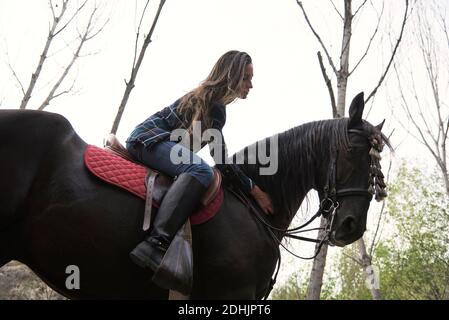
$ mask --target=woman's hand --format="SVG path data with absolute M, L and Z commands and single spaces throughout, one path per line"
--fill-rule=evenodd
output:
M 252 188 L 250 192 L 253 197 L 257 202 L 264 212 L 266 214 L 273 214 L 274 212 L 272 202 L 269 195 L 263 191 L 262 191 L 257 185 Z

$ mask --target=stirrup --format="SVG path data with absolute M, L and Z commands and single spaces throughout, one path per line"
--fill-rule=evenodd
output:
M 188 230 L 184 230 L 191 227 L 188 222 L 184 227 L 180 229 L 171 243 L 159 266 L 156 270 L 152 278 L 152 281 L 159 286 L 166 289 L 177 291 L 187 296 L 190 294 L 193 282 L 193 253 L 191 243 L 191 236 Z

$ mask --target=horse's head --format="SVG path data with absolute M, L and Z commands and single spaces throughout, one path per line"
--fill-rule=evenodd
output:
M 364 98 L 362 92 L 353 99 L 349 111 L 348 132 L 349 148 L 344 150 L 336 150 L 331 163 L 327 183 L 321 196 L 322 207 L 328 212 L 329 226 L 330 230 L 329 239 L 331 243 L 340 246 L 344 246 L 353 242 L 360 238 L 366 229 L 367 213 L 373 194 L 378 202 L 386 196 L 385 185 L 379 161 L 381 152 L 385 141 L 388 145 L 388 140 L 381 132 L 383 121 L 379 126 L 374 126 L 362 119 L 362 115 L 364 107 Z

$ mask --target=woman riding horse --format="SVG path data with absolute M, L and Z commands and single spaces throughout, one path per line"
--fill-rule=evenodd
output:
M 149 236 L 130 253 L 130 257 L 138 266 L 150 268 L 158 276 L 157 270 L 175 235 L 195 209 L 212 181 L 214 175 L 211 167 L 195 153 L 207 143 L 212 143 L 220 148 L 210 148 L 218 169 L 223 172 L 226 164 L 216 159 L 227 160 L 227 153 L 222 132 L 226 119 L 226 106 L 238 98 L 245 100 L 252 86 L 253 66 L 251 57 L 246 52 L 230 51 L 221 56 L 204 82 L 171 105 L 152 115 L 133 130 L 127 141 L 127 149 L 136 160 L 171 177 L 176 177 L 175 181 L 165 196 L 159 209 Z M 252 195 L 265 213 L 273 214 L 273 207 L 270 197 L 262 190 L 236 166 L 231 165 L 243 190 Z M 215 140 L 204 142 L 201 138 L 203 132 L 209 129 L 215 130 Z M 173 132 L 182 128 L 187 134 L 184 139 L 173 141 Z M 181 275 L 189 270 L 183 270 L 180 275 L 169 275 L 178 278 L 176 282 L 186 278 Z M 173 158 L 182 154 L 183 162 Z M 199 132 L 193 128 L 197 125 L 201 126 Z M 197 141 L 190 143 L 190 137 Z M 162 283 L 153 277 L 154 282 Z

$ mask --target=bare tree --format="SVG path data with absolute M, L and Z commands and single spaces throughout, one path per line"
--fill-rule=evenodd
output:
M 78 37 L 78 44 L 75 50 L 72 55 L 71 59 L 52 88 L 47 96 L 40 106 L 38 110 L 42 110 L 49 105 L 50 101 L 64 94 L 68 93 L 72 90 L 74 86 L 74 81 L 68 89 L 61 91 L 57 94 L 56 92 L 61 85 L 65 78 L 66 78 L 77 59 L 81 57 L 81 51 L 86 42 L 96 37 L 103 29 L 110 19 L 108 19 L 98 28 L 96 28 L 96 19 L 99 8 L 95 5 L 89 17 L 87 24 L 82 32 L 77 29 Z
M 148 46 L 151 42 L 151 38 L 158 20 L 160 14 L 165 3 L 165 0 L 160 0 L 159 6 L 156 14 L 154 18 L 150 29 L 148 33 L 144 38 L 144 41 L 140 50 L 140 51 L 137 57 L 138 44 L 140 37 L 142 22 L 144 18 L 149 2 L 149 0 L 147 0 L 143 10 L 141 16 L 137 29 L 135 43 L 134 56 L 131 71 L 130 79 L 127 82 L 125 79 L 126 88 L 121 102 L 118 109 L 113 125 L 111 129 L 111 133 L 116 134 L 119 125 L 125 108 L 131 92 L 135 85 L 135 81 L 140 67 L 144 58 L 146 50 Z
M 369 53 L 372 43 L 378 32 L 384 9 L 382 2 L 382 8 L 378 16 L 377 24 L 373 29 L 368 44 L 351 70 L 349 65 L 351 42 L 353 34 L 353 22 L 355 17 L 362 12 L 368 1 L 364 0 L 353 11 L 353 0 L 344 0 L 343 12 L 342 14 L 332 0 L 329 0 L 331 4 L 341 20 L 343 25 L 341 49 L 339 53 L 339 66 L 337 67 L 335 61 L 323 40 L 310 20 L 308 15 L 301 1 L 296 0 L 308 26 L 320 45 L 325 54 L 326 60 L 337 80 L 336 88 L 337 94 L 335 96 L 335 91 L 324 64 L 321 52 L 317 52 L 320 68 L 328 90 L 331 102 L 333 118 L 343 117 L 345 113 L 346 101 L 346 94 L 349 77 L 354 73 Z M 308 288 L 307 299 L 315 300 L 320 298 L 322 283 L 326 261 L 327 247 L 324 245 L 320 252 L 314 260 Z M 410 13 L 409 6 L 409 1 L 405 0 L 405 7 L 399 34 L 394 46 L 386 67 L 379 76 L 379 80 L 374 88 L 365 100 L 366 104 L 377 92 L 384 80 L 391 66 L 402 38 L 406 23 Z M 366 247 L 363 238 L 358 241 L 364 263 L 370 263 L 370 256 L 366 251 Z M 321 221 L 321 228 L 325 225 L 324 218 Z M 374 9 L 374 4 L 370 1 L 369 2 Z M 325 236 L 320 232 L 319 237 Z M 378 298 L 374 294 L 372 298 Z
M 86 0 L 74 8 L 74 12 L 69 15 L 71 2 L 68 0 L 62 0 L 59 6 L 54 1 L 50 0 L 49 5 L 52 14 L 52 18 L 45 44 L 40 56 L 37 66 L 31 76 L 30 81 L 26 89 L 25 88 L 11 65 L 9 64 L 10 69 L 14 77 L 19 84 L 23 94 L 23 97 L 20 105 L 20 109 L 26 109 L 34 92 L 36 84 L 40 78 L 45 63 L 50 56 L 49 51 L 55 39 L 70 28 L 69 26 L 74 25 L 77 17 L 79 17 L 89 0 Z M 38 110 L 43 110 L 50 102 L 53 99 L 67 93 L 73 89 L 73 83 L 69 88 L 58 93 L 56 92 L 63 82 L 77 59 L 81 57 L 80 53 L 86 42 L 92 39 L 102 31 L 105 24 L 99 28 L 95 27 L 97 20 L 98 6 L 95 4 L 90 14 L 90 17 L 86 26 L 81 33 L 78 29 L 78 44 L 72 55 L 72 59 L 68 63 L 52 87 L 47 96 L 41 104 Z
M 444 182 L 447 195 L 449 196 L 448 148 L 449 118 L 449 107 L 447 103 L 449 84 L 449 13 L 434 1 L 420 3 L 419 14 L 415 15 L 413 32 L 411 41 L 414 46 L 418 48 L 417 56 L 408 57 L 409 61 L 406 69 L 394 65 L 400 98 L 400 105 L 408 120 L 407 124 L 402 121 L 401 117 L 397 117 L 398 122 L 417 140 L 427 149 L 438 165 Z M 426 85 L 421 85 L 425 79 Z M 418 86 L 417 79 L 421 80 Z

